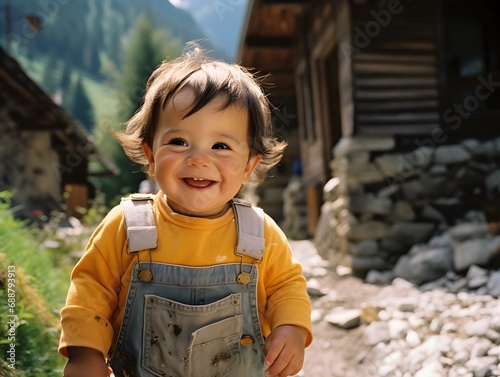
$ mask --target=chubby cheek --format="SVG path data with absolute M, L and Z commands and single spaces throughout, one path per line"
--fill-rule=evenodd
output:
M 231 177 L 236 177 L 241 175 L 243 171 L 244 166 L 243 168 L 242 164 L 236 161 L 231 161 L 226 164 L 225 169 L 226 174 Z
M 246 161 L 245 161 L 238 159 L 231 159 L 227 161 L 226 161 L 220 164 L 222 165 L 221 170 L 223 170 L 226 176 L 227 176 L 234 179 L 234 178 L 243 177 L 245 170 L 246 165 Z
M 175 160 L 171 159 L 170 159 L 166 156 L 157 156 L 154 163 L 154 172 L 153 172 L 157 180 L 163 180 L 170 176 L 172 176 L 176 165 L 175 164 Z

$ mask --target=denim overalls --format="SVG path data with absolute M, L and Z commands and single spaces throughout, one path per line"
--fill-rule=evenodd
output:
M 110 363 L 116 377 L 188 376 L 195 377 L 224 377 L 264 376 L 263 350 L 264 344 L 258 315 L 256 291 L 258 271 L 254 263 L 236 263 L 205 267 L 189 267 L 150 262 L 143 259 L 134 266 L 119 336 Z M 263 232 L 257 236 L 247 233 L 255 231 L 248 228 L 263 228 L 263 223 L 243 217 L 240 203 L 233 204 L 239 237 L 237 252 L 243 250 L 243 254 L 256 256 L 263 253 Z M 262 246 L 261 251 L 248 250 L 256 239 Z M 131 222 L 124 207 L 127 228 Z M 145 200 L 136 200 L 131 205 L 144 204 Z M 247 241 L 247 250 L 239 249 Z M 144 242 L 144 237 L 139 237 L 139 243 Z

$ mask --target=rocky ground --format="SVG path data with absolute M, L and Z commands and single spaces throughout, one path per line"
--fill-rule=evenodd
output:
M 319 257 L 311 241 L 292 241 L 291 245 L 295 256 L 302 262 L 312 298 L 315 340 L 306 352 L 306 361 L 300 377 L 382 377 L 386 376 L 403 377 L 477 377 L 500 376 L 500 302 L 498 298 L 487 294 L 484 286 L 492 274 L 478 267 L 471 268 L 466 276 L 455 275 L 418 287 L 402 279 L 394 279 L 390 284 L 380 285 L 365 283 L 362 279 L 352 276 L 347 269 L 331 266 Z

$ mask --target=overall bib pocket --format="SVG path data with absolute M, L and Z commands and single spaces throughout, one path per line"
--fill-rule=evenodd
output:
M 154 295 L 145 295 L 143 350 L 142 366 L 156 376 L 181 376 L 204 377 L 224 376 L 233 371 L 241 365 L 240 342 L 243 330 L 243 317 L 241 313 L 241 293 L 231 295 L 207 305 L 188 305 Z

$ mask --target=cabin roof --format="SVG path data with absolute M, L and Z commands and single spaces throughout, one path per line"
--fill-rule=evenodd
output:
M 277 106 L 281 104 L 292 103 L 296 102 L 295 81 L 294 73 L 297 61 L 297 49 L 296 44 L 297 34 L 300 29 L 297 24 L 297 14 L 301 12 L 307 1 L 295 0 L 284 1 L 270 0 L 256 0 L 250 3 L 246 20 L 246 31 L 243 30 L 238 59 L 243 66 L 254 69 L 259 75 L 271 75 L 264 81 L 272 86 L 267 89 L 271 102 Z
M 7 116 L 15 122 L 20 131 L 50 131 L 61 144 L 74 149 L 85 158 L 96 158 L 103 167 L 105 171 L 98 174 L 118 174 L 119 170 L 94 143 L 93 138 L 81 124 L 69 114 L 63 107 L 59 105 L 38 85 L 26 74 L 17 61 L 4 50 L 0 48 L 0 93 L 0 102 Z

